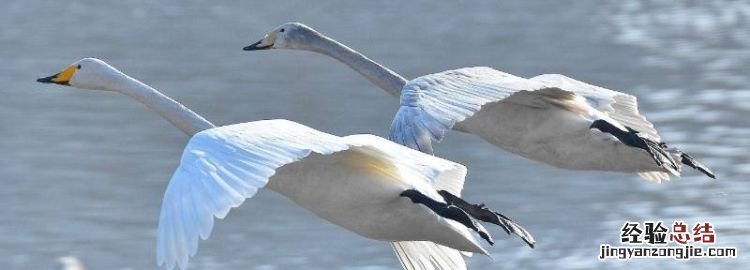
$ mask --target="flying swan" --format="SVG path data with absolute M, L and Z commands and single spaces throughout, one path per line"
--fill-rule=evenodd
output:
M 400 107 L 393 121 L 388 139 L 427 153 L 432 153 L 432 140 L 440 141 L 446 131 L 452 129 L 473 134 L 501 148 L 524 157 L 563 169 L 627 172 L 636 172 L 644 179 L 658 182 L 669 179 L 669 175 L 679 176 L 683 164 L 698 170 L 712 178 L 716 177 L 707 167 L 680 150 L 668 147 L 661 139 L 651 123 L 639 114 L 635 97 L 630 95 L 587 84 L 561 75 L 551 74 L 525 79 L 487 67 L 464 68 L 427 75 L 408 81 L 396 73 L 348 47 L 301 23 L 286 23 L 276 28 L 259 41 L 244 48 L 247 51 L 271 49 L 287 49 L 312 51 L 332 57 L 347 65 L 376 85 L 395 97 L 400 97 Z
M 532 248 L 535 241 L 527 231 L 508 218 L 481 205 L 471 204 L 459 198 L 467 169 L 462 165 L 421 153 L 373 135 L 334 136 L 287 120 L 267 120 L 217 127 L 196 113 L 147 85 L 94 58 L 85 58 L 74 63 L 55 75 L 38 79 L 38 82 L 73 86 L 81 89 L 104 90 L 122 93 L 147 106 L 192 138 L 186 146 L 180 162 L 165 191 L 157 233 L 157 263 L 169 269 L 187 267 L 189 258 L 197 253 L 199 238 L 208 239 L 214 223 L 213 218 L 224 218 L 232 208 L 237 207 L 264 187 L 279 193 L 324 219 L 367 238 L 391 242 L 405 269 L 466 269 L 463 259 L 457 250 L 487 254 L 480 244 L 479 236 L 491 244 L 493 239 L 477 220 L 500 225 L 506 232 L 517 234 Z

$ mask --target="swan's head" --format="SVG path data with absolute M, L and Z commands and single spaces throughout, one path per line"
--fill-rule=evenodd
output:
M 37 79 L 37 82 L 46 83 L 51 83 L 85 89 L 104 90 L 115 91 L 114 87 L 116 86 L 117 79 L 124 76 L 121 72 L 103 61 L 95 58 L 84 58 L 66 67 L 61 71 L 53 75 Z
M 310 44 L 320 35 L 319 33 L 310 27 L 298 22 L 290 22 L 282 25 L 267 34 L 260 40 L 250 45 L 243 48 L 243 50 L 248 51 L 272 49 L 308 49 Z

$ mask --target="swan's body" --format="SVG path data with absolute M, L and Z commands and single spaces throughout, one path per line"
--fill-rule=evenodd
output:
M 457 269 L 466 268 L 459 251 L 486 253 L 468 227 L 481 233 L 481 225 L 466 223 L 443 214 L 440 207 L 426 207 L 425 201 L 434 201 L 448 209 L 450 204 L 438 190 L 460 195 L 466 171 L 462 165 L 421 153 L 372 135 L 333 136 L 287 120 L 268 120 L 218 127 L 177 102 L 97 59 L 87 58 L 72 65 L 62 72 L 37 81 L 70 85 L 80 88 L 105 90 L 121 92 L 143 103 L 192 137 L 166 190 L 159 220 L 157 251 L 158 263 L 171 269 L 176 265 L 184 269 L 190 257 L 197 252 L 199 238 L 207 239 L 212 229 L 214 217 L 223 218 L 230 210 L 252 196 L 260 189 L 266 187 L 283 195 L 322 218 L 365 237 L 385 241 L 432 241 L 393 243 L 404 252 L 397 254 L 400 260 L 413 260 L 415 265 L 424 264 L 434 266 L 408 269 Z M 510 220 L 504 220 L 504 228 L 522 236 L 530 245 L 534 238 Z
M 371 135 L 356 135 L 343 138 L 323 133 L 293 122 L 284 120 L 266 120 L 209 129 L 195 135 L 187 145 L 180 164 L 166 191 L 160 219 L 158 251 L 159 262 L 186 264 L 188 254 L 192 255 L 197 249 L 198 236 L 207 237 L 211 229 L 213 216 L 224 217 L 232 207 L 237 207 L 247 198 L 252 197 L 258 189 L 265 187 L 281 194 L 326 220 L 370 239 L 386 241 L 430 241 L 464 251 L 485 253 L 470 231 L 458 223 L 444 219 L 422 206 L 400 197 L 402 191 L 415 189 L 437 200 L 441 199 L 432 185 L 445 181 L 444 186 L 461 187 L 465 171 L 460 165 L 431 157 Z
M 391 140 L 428 152 L 432 152 L 431 141 L 442 139 L 445 132 L 459 123 L 455 128 L 477 135 L 485 140 L 510 152 L 560 168 L 583 170 L 602 170 L 624 172 L 639 172 L 645 179 L 658 181 L 669 178 L 668 174 L 679 176 L 680 163 L 683 153 L 660 146 L 660 139 L 652 124 L 638 114 L 634 97 L 613 91 L 582 88 L 583 83 L 558 75 L 544 75 L 531 80 L 518 77 L 485 67 L 452 70 L 420 77 L 410 81 L 404 86 L 401 96 L 401 106 L 394 120 L 390 133 Z M 617 134 L 603 128 L 596 128 L 601 123 L 624 134 Z M 639 130 L 638 134 L 629 132 L 629 128 Z M 563 89 L 580 89 L 575 92 Z
M 390 133 L 390 139 L 426 153 L 432 153 L 432 140 L 439 141 L 447 130 L 452 129 L 473 134 L 507 151 L 560 168 L 580 170 L 595 170 L 639 173 L 644 179 L 658 181 L 669 179 L 669 175 L 679 176 L 681 169 L 680 161 L 713 177 L 712 173 L 704 166 L 687 155 L 675 149 L 669 149 L 661 141 L 651 123 L 638 113 L 636 99 L 629 95 L 593 86 L 559 75 L 544 75 L 529 80 L 488 68 L 465 68 L 427 75 L 408 81 L 390 70 L 348 47 L 300 23 L 286 23 L 267 35 L 260 41 L 244 49 L 251 50 L 278 48 L 314 51 L 330 56 L 346 64 L 390 94 L 400 97 L 401 106 L 393 122 Z

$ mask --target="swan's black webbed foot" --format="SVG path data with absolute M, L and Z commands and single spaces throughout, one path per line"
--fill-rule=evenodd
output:
M 470 215 L 458 207 L 437 201 L 429 197 L 414 189 L 409 189 L 401 193 L 400 196 L 409 198 L 414 204 L 423 204 L 437 214 L 445 218 L 456 221 L 473 230 L 478 233 L 480 237 L 486 240 L 491 245 L 495 244 L 491 236 L 482 225 L 474 221 Z
M 702 163 L 685 153 L 681 153 L 681 162 L 686 165 L 703 173 L 714 180 L 716 177 L 714 173 Z
M 532 235 L 522 227 L 511 219 L 504 215 L 488 208 L 483 204 L 472 204 L 444 190 L 437 191 L 445 200 L 447 204 L 455 206 L 467 213 L 474 218 L 479 220 L 497 225 L 504 229 L 508 234 L 512 233 L 521 237 L 530 247 L 534 248 L 535 241 Z

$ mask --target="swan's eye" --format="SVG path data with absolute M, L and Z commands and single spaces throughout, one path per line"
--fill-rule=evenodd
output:
M 282 30 L 281 28 L 279 32 L 285 32 L 285 30 L 283 27 Z
M 77 69 L 81 70 L 79 69 L 81 69 L 81 65 L 79 63 L 77 66 Z

